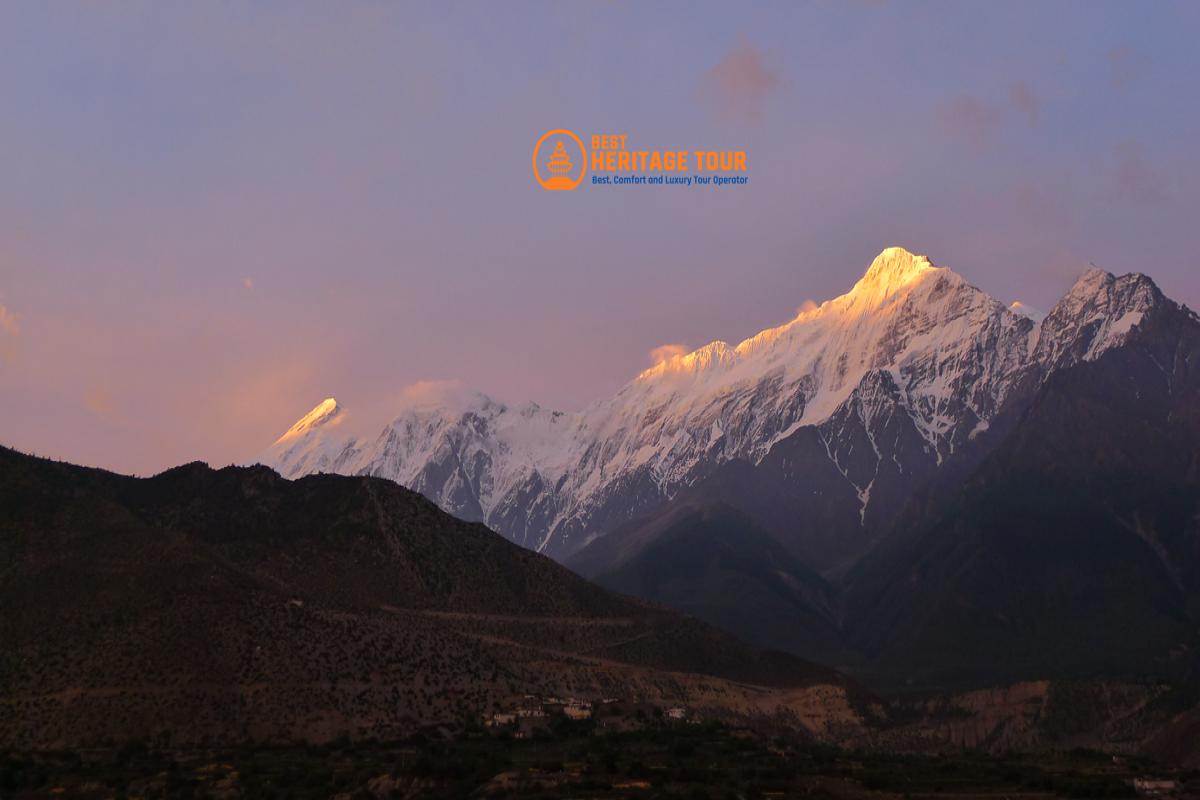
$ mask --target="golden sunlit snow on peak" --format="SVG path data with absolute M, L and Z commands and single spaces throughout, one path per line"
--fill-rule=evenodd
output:
M 325 399 L 298 421 L 282 436 L 277 440 L 276 444 L 298 437 L 317 426 L 325 424 L 336 424 L 340 422 L 342 409 L 338 405 L 335 398 L 330 397 Z
M 875 258 L 865 273 L 848 293 L 820 304 L 808 299 L 800 307 L 795 318 L 780 326 L 764 330 L 733 347 L 722 341 L 715 341 L 690 353 L 672 352 L 638 375 L 639 381 L 666 376 L 697 373 L 714 366 L 728 366 L 738 360 L 770 347 L 786 335 L 807 324 L 820 324 L 823 319 L 834 317 L 849 320 L 876 313 L 894 300 L 899 291 L 916 284 L 927 275 L 934 273 L 950 273 L 946 269 L 934 266 L 926 256 L 913 253 L 902 247 L 894 246 L 885 249 Z
M 901 247 L 888 247 L 877 256 L 854 288 L 853 292 L 866 291 L 881 291 L 888 293 L 917 279 L 930 270 L 935 268 L 926 256 L 915 254 Z

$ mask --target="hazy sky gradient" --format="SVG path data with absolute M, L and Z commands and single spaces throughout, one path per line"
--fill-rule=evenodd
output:
M 1114 272 L 1143 271 L 1180 302 L 1200 306 L 1200 275 L 1195 238 L 1200 182 L 1200 4 L 1006 3 L 618 4 L 149 3 L 11 3 L 0 10 L 0 442 L 44 454 L 143 474 L 195 458 L 219 464 L 251 458 L 319 400 L 333 394 L 362 419 L 377 417 L 416 380 L 457 380 L 505 399 L 572 409 L 613 391 L 643 368 L 654 347 L 742 338 L 848 288 L 881 248 L 895 243 L 925 253 L 998 297 L 1047 308 L 1090 262 Z M 722 190 L 615 188 L 543 193 L 529 174 L 531 148 L 542 131 L 625 132 L 634 146 L 739 148 L 748 151 L 751 184 Z

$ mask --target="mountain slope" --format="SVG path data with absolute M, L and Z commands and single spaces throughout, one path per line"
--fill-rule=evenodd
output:
M 1188 310 L 1167 303 L 1156 306 L 1137 320 L 1121 346 L 1050 376 L 1006 439 L 976 469 L 953 502 L 916 510 L 904 523 L 911 534 L 894 541 L 864 562 L 850 581 L 852 633 L 873 658 L 878 675 L 925 685 L 1038 676 L 1168 676 L 1194 669 L 1200 613 L 1200 320 Z
M 666 704 L 683 702 L 714 716 L 767 717 L 826 736 L 826 724 L 860 725 L 869 700 L 837 673 L 781 654 L 757 651 L 698 621 L 604 591 L 541 556 L 513 545 L 483 527 L 451 518 L 420 496 L 382 479 L 320 476 L 290 482 L 263 467 L 212 470 L 201 464 L 185 465 L 149 479 L 134 479 L 0 451 L 0 605 L 22 611 L 0 617 L 0 745 L 17 747 L 75 745 L 133 738 L 161 741 L 328 739 L 341 734 L 395 738 L 432 724 L 455 725 L 532 692 L 593 697 L 621 692 Z
M 1049 375 L 1123 345 L 1145 313 L 1174 307 L 1144 275 L 1113 276 L 1095 271 L 1085 274 L 1039 325 L 1027 319 L 1016 331 L 1026 337 L 1021 364 L 1004 370 L 1002 379 L 989 381 L 973 362 L 972 347 L 985 350 L 984 362 L 998 363 L 993 348 L 1004 348 L 1003 336 L 978 335 L 964 343 L 955 338 L 924 365 L 905 359 L 900 368 L 884 367 L 867 370 L 844 401 L 824 420 L 800 427 L 779 441 L 758 461 L 731 460 L 677 493 L 675 502 L 684 506 L 701 499 L 719 499 L 747 515 L 804 563 L 831 578 L 842 574 L 894 530 L 900 513 L 912 502 L 930 502 L 930 496 L 952 496 L 967 475 L 1007 433 Z M 611 535 L 623 540 L 623 525 L 566 560 L 593 575 L 615 567 L 617 546 L 603 543 Z M 940 384 L 945 394 L 935 403 L 922 402 L 919 392 Z M 642 523 L 658 514 L 671 515 L 670 501 L 640 516 Z M 950 426 L 931 437 L 925 418 Z M 610 564 L 599 563 L 609 552 Z
M 644 598 L 675 608 L 729 630 L 736 630 L 746 640 L 796 652 L 834 653 L 841 636 L 836 626 L 832 588 L 744 515 L 723 503 L 716 502 L 700 506 L 679 507 L 674 519 L 645 546 L 610 571 L 594 577 L 599 584 L 614 591 Z
M 671 573 L 669 593 L 652 582 L 622 584 L 630 592 L 689 609 L 704 605 L 713 568 L 656 543 L 668 535 L 683 542 L 704 527 L 687 511 L 719 502 L 730 509 L 725 540 L 746 542 L 727 563 L 735 566 L 760 551 L 759 536 L 767 534 L 805 564 L 827 565 L 828 587 L 817 602 L 798 596 L 794 627 L 763 637 L 765 608 L 755 591 L 720 593 L 721 609 L 706 614 L 736 632 L 861 674 L 872 684 L 891 688 L 989 684 L 1048 677 L 1163 676 L 1188 667 L 1197 619 L 1197 518 L 1200 396 L 1195 388 L 1200 324 L 1191 312 L 1165 299 L 1145 276 L 1084 275 L 1035 331 L 1033 366 L 1012 387 L 1006 406 L 938 466 L 931 452 L 921 461 L 917 435 L 888 372 L 871 373 L 830 419 L 781 440 L 759 463 L 731 462 L 680 494 L 659 510 L 590 543 L 566 562 L 589 576 Z M 866 483 L 892 517 L 861 526 L 850 506 L 853 483 Z M 868 553 L 848 574 L 838 554 Z

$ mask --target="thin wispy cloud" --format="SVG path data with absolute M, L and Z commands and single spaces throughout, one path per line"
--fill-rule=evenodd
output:
M 117 410 L 118 406 L 116 400 L 110 391 L 102 386 L 91 386 L 83 394 L 83 406 L 97 419 L 108 424 L 115 424 L 118 420 Z
M 944 128 L 953 133 L 964 137 L 976 145 L 982 144 L 992 137 L 1004 119 L 1001 111 L 993 107 L 974 95 L 964 94 L 954 98 L 943 105 L 939 113 L 939 119 Z
M 1009 91 L 1009 101 L 1014 109 L 1025 116 L 1030 124 L 1037 124 L 1041 109 L 1041 100 L 1034 92 L 1031 86 L 1025 80 L 1018 80 L 1011 85 Z
M 1016 80 L 1009 85 L 1005 99 L 988 99 L 977 94 L 963 93 L 943 103 L 938 110 L 938 118 L 943 128 L 952 134 L 966 139 L 976 145 L 981 145 L 992 139 L 1015 115 L 1019 115 L 1031 126 L 1038 122 L 1042 109 L 1043 102 L 1030 83 L 1024 80 Z
M 407 408 L 418 408 L 447 405 L 460 399 L 465 390 L 461 382 L 455 379 L 425 379 L 416 381 L 404 387 L 400 393 L 400 405 Z
M 677 343 L 671 343 L 658 346 L 649 351 L 648 358 L 651 366 L 655 366 L 686 354 L 691 351 L 686 345 Z
M 19 333 L 20 329 L 17 316 L 6 307 L 0 304 L 0 332 L 12 337 L 16 337 Z
M 1124 88 L 1135 81 L 1139 76 L 1142 70 L 1142 59 L 1140 54 L 1132 48 L 1126 45 L 1121 45 L 1110 48 L 1105 54 L 1105 58 L 1108 64 L 1111 84 L 1117 88 Z
M 1113 149 L 1116 161 L 1115 178 L 1118 190 L 1122 196 L 1141 204 L 1149 206 L 1159 206 L 1167 204 L 1170 199 L 1168 178 L 1153 167 L 1147 160 L 1140 143 L 1131 140 L 1120 143 Z
M 5 306 L 0 303 L 0 361 L 9 362 L 15 358 L 16 350 L 16 340 L 20 332 L 20 327 L 17 316 Z

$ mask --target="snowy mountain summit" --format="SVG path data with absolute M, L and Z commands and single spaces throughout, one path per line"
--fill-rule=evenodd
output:
M 982 437 L 1008 405 L 1057 370 L 1119 346 L 1149 310 L 1167 301 L 1147 277 L 1088 271 L 1044 318 L 1019 304 L 1007 306 L 972 286 L 954 272 L 897 246 L 883 251 L 849 292 L 733 346 L 719 340 L 646 369 L 614 395 L 574 414 L 552 411 L 533 404 L 512 407 L 481 394 L 460 395 L 447 402 L 412 404 L 374 437 L 353 437 L 338 430 L 343 413 L 333 398 L 320 403 L 258 458 L 289 478 L 315 472 L 382 475 L 422 493 L 456 516 L 481 521 L 519 543 L 562 559 L 615 527 L 648 513 L 733 461 L 760 464 L 779 443 L 798 436 L 815 443 L 845 486 L 812 489 L 850 498 L 853 524 L 868 532 L 885 524 L 900 497 Z M 803 488 L 807 476 L 801 471 L 787 478 Z

